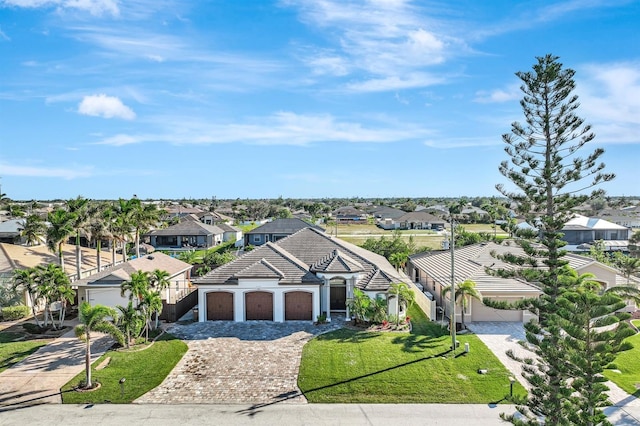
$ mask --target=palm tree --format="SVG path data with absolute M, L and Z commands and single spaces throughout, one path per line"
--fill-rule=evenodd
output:
M 122 250 L 123 262 L 127 262 L 127 253 L 126 246 L 131 234 L 132 229 L 131 212 L 131 208 L 128 201 L 121 198 L 113 205 L 114 217 L 114 221 L 112 225 L 114 237 L 118 238 L 122 245 Z
M 90 218 L 88 226 L 88 234 L 95 243 L 97 260 L 97 272 L 101 271 L 102 267 L 101 248 L 103 238 L 112 239 L 114 235 L 111 233 L 110 226 L 113 212 L 108 204 L 104 203 L 95 203 L 90 210 Z M 112 263 L 115 264 L 115 259 L 112 259 Z
M 50 225 L 47 231 L 47 244 L 48 248 L 59 256 L 59 263 L 63 270 L 65 266 L 64 264 L 63 245 L 65 242 L 74 231 L 72 223 L 73 219 L 73 215 L 65 210 L 57 208 L 48 214 L 48 221 Z
M 146 326 L 145 327 L 145 337 L 148 342 L 149 335 L 149 329 L 151 325 L 151 321 L 154 313 L 158 315 L 162 312 L 163 306 L 162 300 L 159 294 L 155 292 L 151 291 L 145 291 L 142 296 L 140 306 L 145 317 Z
M 78 279 L 82 278 L 81 274 L 82 256 L 80 243 L 80 239 L 82 234 L 88 235 L 88 226 L 90 217 L 89 214 L 90 200 L 79 196 L 75 199 L 71 199 L 66 202 L 68 211 L 73 215 L 72 223 L 75 233 L 76 266 Z
M 155 269 L 150 276 L 150 286 L 156 293 L 160 295 L 162 300 L 162 292 L 170 286 L 170 275 L 167 271 L 163 270 Z M 155 327 L 158 328 L 158 322 L 159 316 L 156 312 L 156 323 Z M 165 298 L 168 299 L 168 297 Z
M 44 221 L 39 216 L 35 214 L 30 214 L 25 220 L 20 230 L 20 235 L 26 239 L 27 246 L 39 245 L 47 231 L 47 227 Z
M 476 283 L 471 280 L 466 280 L 456 286 L 454 295 L 456 302 L 462 305 L 461 313 L 462 327 L 466 328 L 464 320 L 464 312 L 467 307 L 469 302 L 468 298 L 474 298 L 482 302 L 482 297 L 480 293 L 476 288 Z M 442 295 L 445 295 L 451 291 L 451 285 L 442 288 Z
M 415 300 L 415 296 L 412 290 L 408 287 L 406 283 L 392 283 L 389 290 L 389 294 L 395 296 L 396 302 L 396 326 L 399 326 L 400 318 L 400 307 L 404 308 L 405 312 L 412 305 Z
M 150 286 L 149 273 L 145 271 L 136 271 L 131 274 L 131 279 L 122 283 L 120 287 L 121 287 L 121 295 L 123 298 L 128 291 L 129 293 L 129 300 L 133 300 L 134 296 L 137 300 L 139 305 L 145 292 L 147 292 Z
M 76 326 L 75 331 L 76 336 L 85 342 L 85 371 L 86 375 L 85 384 L 85 388 L 89 389 L 93 387 L 91 375 L 91 334 L 93 331 L 107 334 L 113 337 L 119 344 L 123 345 L 124 341 L 122 333 L 112 322 L 108 321 L 108 318 L 117 319 L 117 314 L 115 310 L 109 307 L 102 305 L 91 306 L 88 302 L 82 302 L 79 308 L 79 317 L 80 325 Z
M 636 273 L 640 272 L 640 258 L 635 258 L 623 255 L 616 259 L 616 263 L 618 267 L 623 273 L 624 277 L 627 278 L 627 284 L 630 284 L 630 280 L 631 276 L 636 274 Z
M 47 267 L 39 266 L 35 268 L 36 272 L 36 281 L 38 289 L 38 293 L 44 300 L 45 305 L 44 318 L 44 325 L 47 326 L 50 318 L 53 329 L 56 329 L 63 326 L 67 302 L 72 302 L 75 294 L 71 287 L 70 279 L 59 266 L 54 264 L 49 264 Z M 56 326 L 50 307 L 53 302 L 60 302 L 59 324 Z
M 131 336 L 139 334 L 145 321 L 144 315 L 137 309 L 133 305 L 132 301 L 129 301 L 127 307 L 117 306 L 117 308 L 120 312 L 117 325 L 124 335 L 126 348 L 130 348 Z
M 42 327 L 37 315 L 36 308 L 40 296 L 38 292 L 37 279 L 37 273 L 35 268 L 28 268 L 26 269 L 14 269 L 12 277 L 12 290 L 23 290 L 27 292 L 32 310 L 32 314 L 38 327 Z
M 135 243 L 136 257 L 140 258 L 140 234 L 150 229 L 150 227 L 157 224 L 160 219 L 161 211 L 157 209 L 157 205 L 153 204 L 142 205 L 141 201 L 138 198 L 134 198 L 129 200 L 128 204 L 132 226 L 135 231 Z

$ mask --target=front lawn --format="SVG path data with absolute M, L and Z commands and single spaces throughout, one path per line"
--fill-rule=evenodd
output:
M 494 355 L 476 336 L 471 334 L 459 335 L 460 348 L 456 352 L 457 358 L 451 358 L 449 333 L 426 318 L 420 309 L 414 305 L 409 312 L 413 326 L 412 333 L 372 332 L 344 329 L 318 336 L 304 347 L 299 374 L 298 385 L 309 402 L 324 403 L 487 403 L 504 401 L 510 390 L 509 372 Z M 514 385 L 514 394 L 525 395 L 525 389 L 517 381 Z M 470 343 L 470 353 L 464 354 L 465 343 Z M 487 374 L 478 374 L 479 369 L 487 370 Z
M 605 377 L 613 382 L 629 394 L 640 397 L 640 391 L 637 386 L 640 386 L 640 334 L 636 334 L 626 339 L 633 345 L 633 349 L 619 353 L 610 369 L 604 371 Z M 639 324 L 637 324 L 634 320 L 634 324 L 637 328 Z
M 9 332 L 4 331 L 0 333 L 0 372 L 1 372 L 14 365 L 35 352 L 41 347 L 47 344 L 52 339 L 45 339 L 25 340 L 25 333 Z
M 127 350 L 122 349 L 107 352 L 92 365 L 92 381 L 100 383 L 101 387 L 96 390 L 88 392 L 78 392 L 74 390 L 85 378 L 84 370 L 62 388 L 63 403 L 129 403 L 157 386 L 161 383 L 187 351 L 187 345 L 180 340 L 168 334 L 164 334 L 150 346 L 140 350 L 135 349 Z M 97 371 L 95 366 L 100 366 L 103 361 L 110 357 L 110 361 L 107 366 Z M 123 377 L 125 381 L 122 387 L 119 382 Z

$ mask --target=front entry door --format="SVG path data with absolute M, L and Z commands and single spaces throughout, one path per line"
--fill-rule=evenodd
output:
M 346 286 L 330 286 L 330 311 L 346 311 Z

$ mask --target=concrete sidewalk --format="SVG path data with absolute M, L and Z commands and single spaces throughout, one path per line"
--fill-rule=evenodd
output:
M 0 373 L 0 409 L 11 406 L 24 406 L 51 403 L 59 404 L 62 402 L 60 388 L 84 369 L 85 353 L 85 343 L 79 340 L 72 329 L 70 331 L 46 345 L 14 366 Z M 113 345 L 113 340 L 108 336 L 96 334 L 92 341 L 92 363 Z M 66 324 L 74 327 L 77 323 Z
M 530 385 L 522 376 L 522 364 L 508 356 L 506 352 L 510 350 L 517 356 L 523 358 L 535 358 L 534 354 L 521 346 L 518 342 L 526 339 L 523 323 L 499 322 L 475 322 L 467 325 L 479 338 L 486 345 L 525 388 L 529 389 Z M 616 420 L 613 424 L 640 424 L 640 400 L 624 391 L 613 382 L 607 380 L 606 384 L 609 389 L 608 396 L 612 406 L 605 410 L 611 421 L 611 415 Z

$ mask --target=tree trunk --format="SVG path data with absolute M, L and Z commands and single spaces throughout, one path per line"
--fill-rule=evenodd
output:
M 93 388 L 92 382 L 91 371 L 91 356 L 90 337 L 90 333 L 88 330 L 85 337 L 86 339 L 85 363 L 86 376 L 85 388 Z
M 101 242 L 99 238 L 98 238 L 96 247 L 97 259 L 97 272 L 100 272 L 101 270 Z
M 135 238 L 136 252 L 136 258 L 139 258 L 140 256 L 140 249 L 139 236 L 139 232 L 137 228 L 136 230 Z
M 79 235 L 76 239 L 76 262 L 77 278 L 78 280 L 82 278 L 81 273 L 81 255 L 82 257 L 81 250 L 79 240 Z

